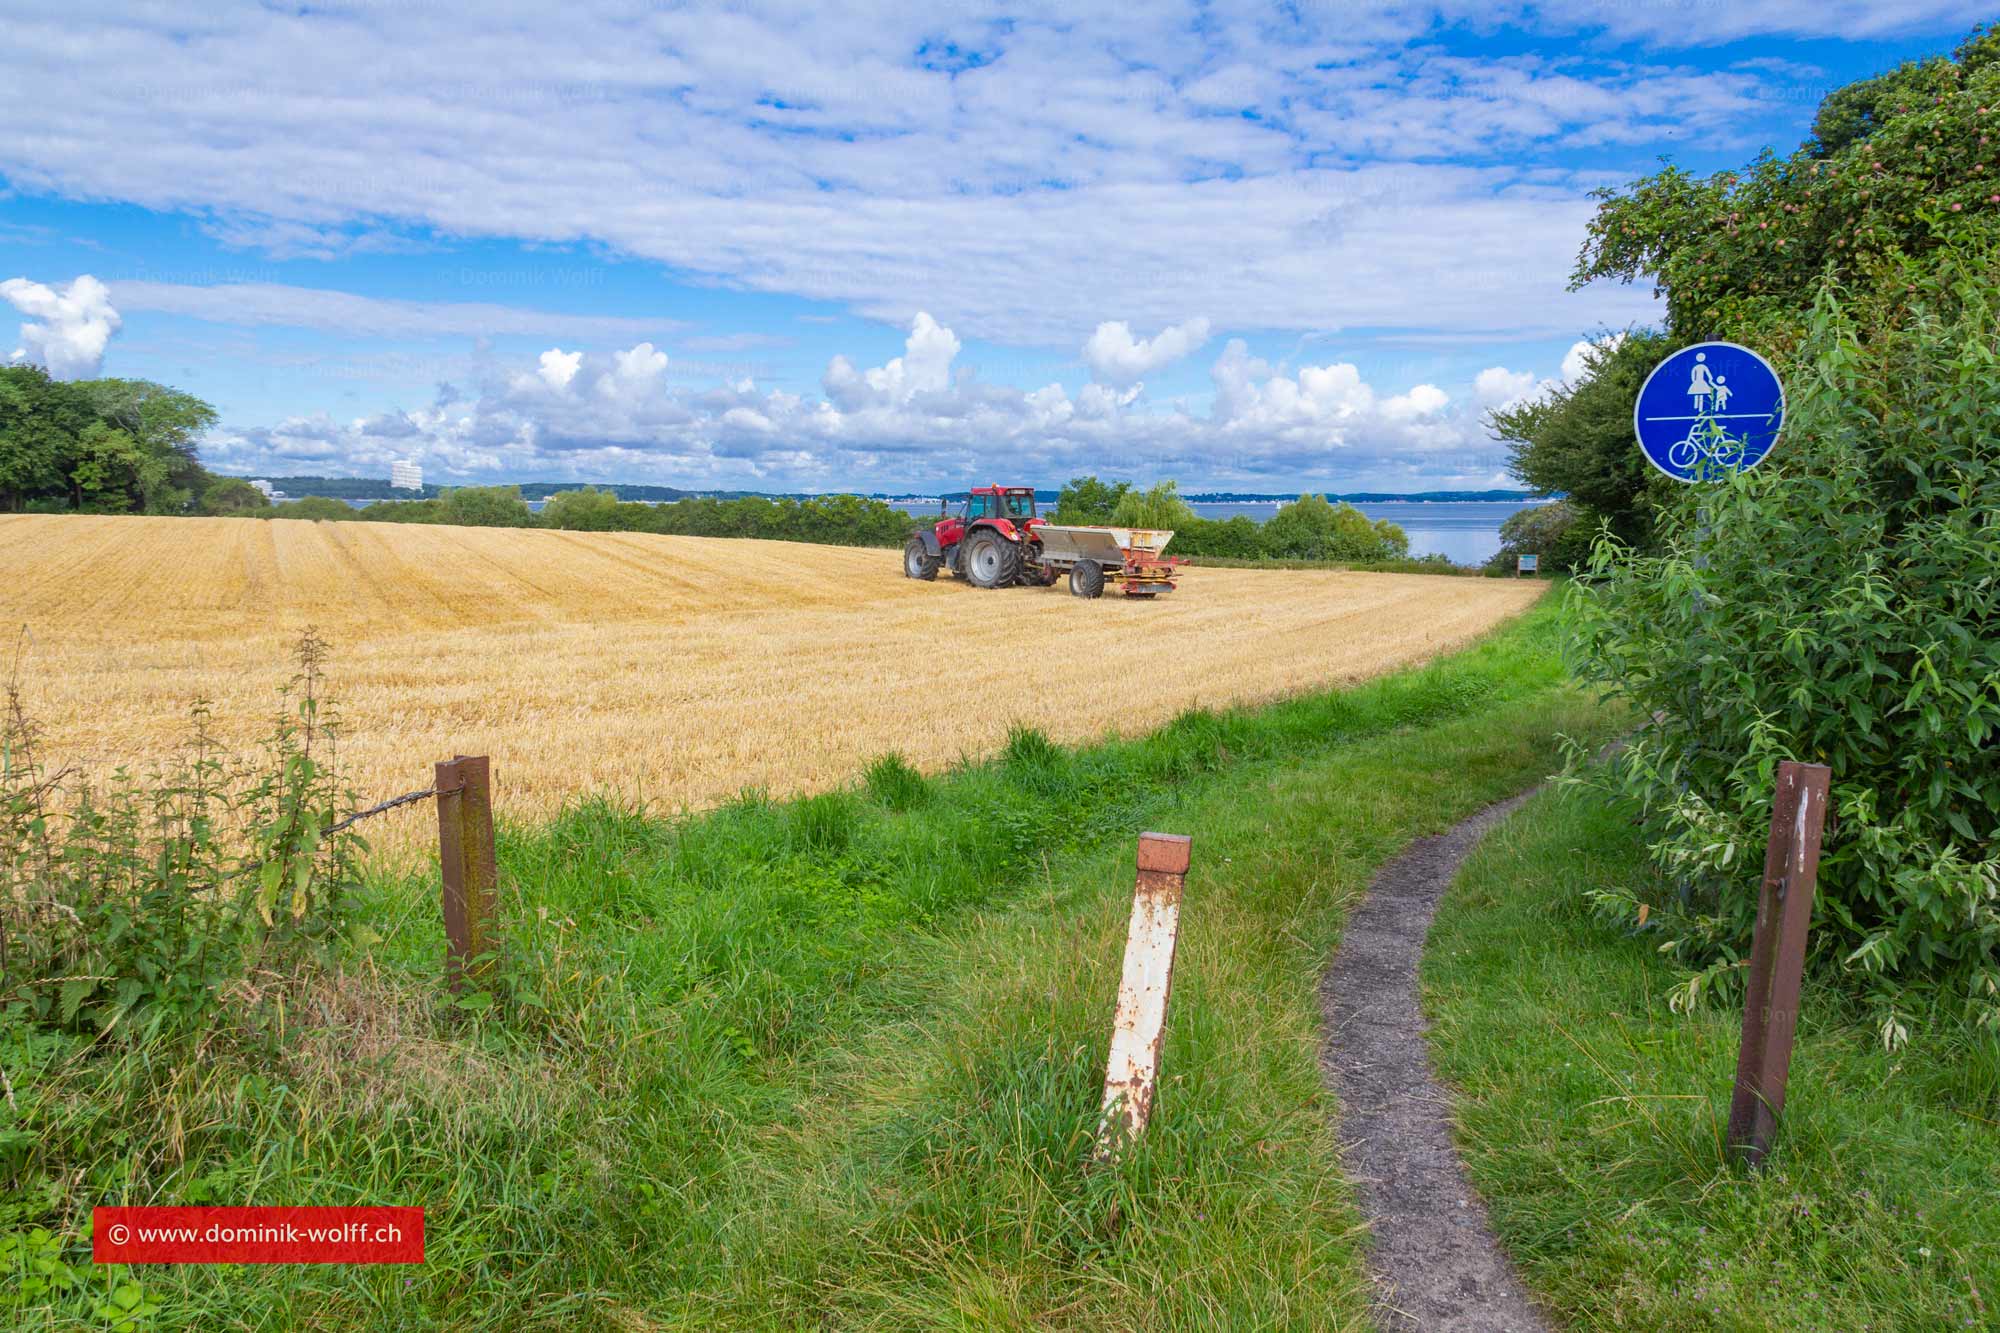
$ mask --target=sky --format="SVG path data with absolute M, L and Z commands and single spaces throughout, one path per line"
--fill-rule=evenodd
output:
M 1813 0 L 1382 4 L 930 6 L 812 3 L 688 7 L 411 0 L 193 6 L 111 0 L 70 8 L 0 0 L 0 357 L 40 362 L 56 375 L 148 378 L 199 394 L 220 412 L 202 458 L 222 473 L 374 476 L 409 458 L 434 482 L 630 481 L 703 489 L 932 491 L 991 481 L 1053 485 L 1080 473 L 1239 491 L 1464 489 L 1512 485 L 1484 414 L 1578 373 L 1583 343 L 1658 318 L 1648 287 L 1567 284 L 1597 190 L 1656 170 L 1662 157 L 1705 172 L 1797 146 L 1827 91 L 1902 60 L 1947 50 L 1985 16 L 1976 3 Z

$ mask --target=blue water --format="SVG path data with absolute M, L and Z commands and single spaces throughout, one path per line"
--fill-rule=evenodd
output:
M 1353 506 L 1372 519 L 1387 519 L 1402 528 L 1409 537 L 1411 556 L 1440 554 L 1459 564 L 1481 564 L 1500 549 L 1499 525 L 1528 504 L 1521 502 L 1459 502 L 1366 502 Z M 1244 514 L 1261 523 L 1271 518 L 1281 502 L 1216 503 L 1193 503 L 1194 512 L 1205 518 L 1224 519 Z M 918 515 L 933 516 L 938 512 L 935 503 L 897 502 L 899 507 Z
M 1372 519 L 1386 519 L 1400 526 L 1409 537 L 1411 556 L 1440 554 L 1461 565 L 1481 564 L 1500 549 L 1499 527 L 1505 519 L 1529 505 L 1525 502 L 1453 502 L 1364 502 L 1353 506 Z M 1272 517 L 1281 502 L 1216 503 L 1193 503 L 1192 508 L 1202 517 L 1221 520 L 1244 514 L 1261 523 Z M 936 504 L 900 500 L 892 503 L 908 512 L 927 517 L 937 514 Z M 540 511 L 545 501 L 527 501 L 529 510 Z M 371 501 L 348 501 L 359 509 Z

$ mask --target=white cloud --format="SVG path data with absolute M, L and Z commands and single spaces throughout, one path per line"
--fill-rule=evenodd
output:
M 542 335 L 589 341 L 666 335 L 688 326 L 673 319 L 558 313 L 483 302 L 436 302 L 370 297 L 343 291 L 259 282 L 187 284 L 145 280 L 119 280 L 110 284 L 111 297 L 122 310 L 157 312 L 240 326 L 306 328 L 361 337 L 404 338 L 462 335 L 479 337 Z M 529 267 L 503 272 L 445 265 L 439 276 L 473 287 L 504 281 L 520 287 L 564 280 Z
M 12 358 L 43 365 L 53 378 L 64 380 L 93 377 L 99 372 L 107 344 L 122 322 L 118 311 L 113 307 L 106 286 L 92 275 L 81 275 L 59 288 L 15 277 L 0 282 L 0 295 L 30 320 L 20 325 L 20 344 Z
M 470 480 L 564 478 L 656 481 L 692 487 L 835 489 L 963 485 L 968 478 L 1055 482 L 1082 472 L 1147 480 L 1174 475 L 1191 488 L 1220 485 L 1254 489 L 1374 486 L 1422 489 L 1488 485 L 1502 461 L 1480 422 L 1491 393 L 1520 384 L 1517 374 L 1493 367 L 1460 397 L 1432 383 L 1378 391 L 1351 362 L 1291 367 L 1252 356 L 1243 340 L 1230 340 L 1209 369 L 1216 393 L 1206 412 L 1148 402 L 1141 387 L 1086 383 L 1073 395 L 1057 382 L 1031 390 L 985 381 L 956 363 L 957 336 L 933 318 L 913 319 L 902 356 L 865 371 L 836 356 L 825 373 L 825 398 L 761 389 L 747 380 L 697 390 L 666 377 L 664 355 L 645 343 L 611 354 L 550 350 L 559 386 L 537 367 L 496 368 L 468 398 L 341 423 L 322 416 L 288 420 L 268 429 L 223 432 L 205 452 L 213 465 L 230 469 L 380 471 L 397 457 L 415 457 L 438 477 Z
M 538 373 L 541 379 L 552 389 L 560 391 L 566 388 L 574 378 L 580 366 L 582 358 L 582 352 L 565 353 L 559 348 L 551 348 L 540 355 Z
M 1474 381 L 1474 397 L 1484 406 L 1502 408 L 1511 406 L 1524 399 L 1536 389 L 1539 378 L 1531 371 L 1512 372 L 1499 365 L 1479 371 Z
M 1549 336 L 1646 317 L 1644 292 L 1616 287 L 1561 291 L 1606 163 L 1649 160 L 1649 149 L 1748 153 L 1795 125 L 1825 75 L 1800 67 L 1691 69 L 1673 50 L 1768 33 L 1950 32 L 1965 6 L 1924 0 L 1896 6 L 1780 1 L 1721 10 L 1587 4 L 1304 5 L 1237 22 L 1171 1 L 1139 30 L 1121 6 L 1081 4 L 1014 15 L 859 4 L 816 10 L 808 33 L 793 10 L 753 4 L 724 13 L 593 7 L 531 11 L 469 43 L 445 4 L 281 8 L 163 23 L 147 5 L 13 16 L 0 119 L 38 132 L 0 138 L 0 172 L 14 188 L 188 213 L 226 243 L 303 256 L 485 239 L 600 247 L 748 289 L 808 296 L 902 324 L 924 309 L 971 338 L 1072 347 L 1110 310 L 1138 329 L 1163 329 L 1198 308 L 1222 327 L 1291 330 L 1365 327 Z M 226 296 L 154 282 L 133 300 L 315 327 L 491 322 L 474 301 L 414 310 L 292 295 L 274 283 Z M 500 306 L 521 331 L 576 341 L 666 339 L 659 327 L 592 332 Z M 1534 53 L 1493 57 L 1478 44 L 1497 22 L 1525 29 Z M 1625 54 L 1598 34 L 1652 41 L 1653 53 Z M 291 73 L 308 58 L 320 77 L 304 85 Z
M 912 320 L 904 356 L 892 359 L 883 366 L 857 373 L 845 356 L 834 356 L 823 378 L 823 389 L 840 405 L 851 408 L 870 403 L 907 404 L 919 393 L 940 393 L 950 382 L 951 366 L 962 346 L 954 333 L 922 310 Z
M 1169 326 L 1150 339 L 1135 339 L 1129 325 L 1123 321 L 1101 322 L 1082 349 L 1083 359 L 1098 382 L 1121 388 L 1133 385 L 1147 375 L 1192 353 L 1208 340 L 1210 326 L 1207 318 L 1197 317 L 1183 323 Z

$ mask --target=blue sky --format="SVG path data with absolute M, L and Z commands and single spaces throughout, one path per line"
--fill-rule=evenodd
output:
M 1081 472 L 1256 491 L 1506 485 L 1480 416 L 1575 370 L 1578 338 L 1651 318 L 1650 293 L 1616 286 L 1565 291 L 1594 188 L 1648 172 L 1662 156 L 1705 170 L 1797 144 L 1825 91 L 1903 59 L 1949 49 L 1982 15 L 1957 3 L 1401 4 L 974 9 L 804 4 L 663 10 L 647 5 L 336 3 L 306 7 L 105 5 L 10 16 L 0 108 L 0 315 L 0 348 L 70 374 L 141 376 L 195 391 L 222 412 L 204 455 L 220 471 L 376 475 L 411 457 L 436 481 L 575 479 L 774 489 L 936 488 L 987 478 L 1054 483 Z

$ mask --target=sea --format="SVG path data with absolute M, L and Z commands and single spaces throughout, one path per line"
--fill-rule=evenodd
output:
M 1538 502 L 1452 501 L 1385 501 L 1357 503 L 1353 506 L 1372 519 L 1387 519 L 1402 528 L 1409 538 L 1411 556 L 1440 554 L 1457 564 L 1477 566 L 1500 550 L 1499 526 L 1510 516 Z M 1190 506 L 1202 517 L 1221 520 L 1245 514 L 1260 523 L 1270 519 L 1284 500 L 1233 502 L 1195 502 Z M 897 500 L 889 503 L 919 516 L 934 516 L 938 513 L 937 501 Z M 528 501 L 529 509 L 539 512 L 544 501 Z M 364 507 L 371 501 L 348 501 L 357 508 Z
M 1500 550 L 1499 526 L 1511 515 L 1537 502 L 1459 501 L 1384 501 L 1357 503 L 1353 506 L 1372 519 L 1386 519 L 1402 528 L 1409 538 L 1411 556 L 1442 555 L 1459 565 L 1478 565 Z M 1222 520 L 1245 514 L 1260 523 L 1269 519 L 1285 501 L 1195 502 L 1190 506 L 1201 517 Z M 893 501 L 899 507 L 916 514 L 929 516 L 938 513 L 936 501 Z

